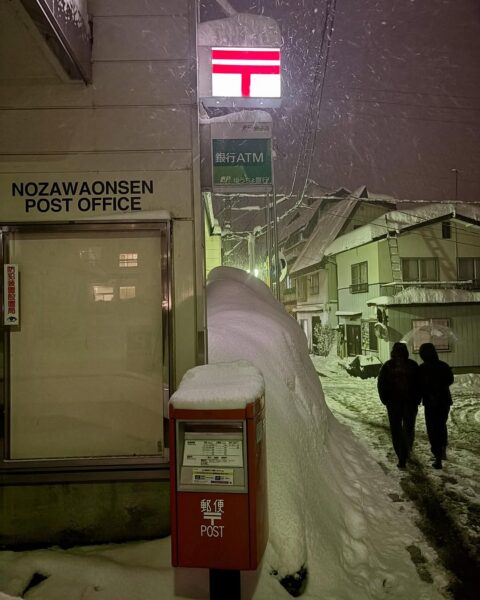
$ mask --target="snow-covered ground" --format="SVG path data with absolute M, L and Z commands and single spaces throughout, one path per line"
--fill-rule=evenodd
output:
M 382 412 L 373 381 L 354 379 L 340 371 L 335 360 L 315 361 L 320 380 L 310 357 L 302 331 L 280 306 L 263 283 L 236 269 L 221 268 L 212 272 L 208 289 L 209 344 L 210 362 L 227 362 L 242 359 L 250 361 L 262 371 L 266 386 L 270 537 L 263 563 L 257 574 L 243 574 L 243 597 L 258 600 L 278 600 L 292 598 L 281 581 L 296 584 L 306 600 L 360 600 L 395 599 L 435 600 L 451 597 L 445 592 L 450 579 L 425 536 L 415 524 L 418 514 L 414 504 L 403 499 L 398 472 L 393 469 Z M 161 600 L 208 597 L 208 574 L 203 570 L 170 569 L 170 539 L 119 545 L 0 553 L 0 591 L 33 600 Z M 431 475 L 439 481 L 467 492 L 467 487 L 447 479 L 460 451 L 452 430 L 449 464 L 443 473 Z M 366 428 L 358 423 L 371 421 L 378 424 L 379 437 L 368 435 L 369 448 L 359 440 Z M 459 463 L 458 478 L 473 474 L 474 466 L 464 456 Z M 418 435 L 418 454 L 428 460 L 426 442 Z M 325 402 L 320 379 L 332 410 L 340 417 L 334 416 Z M 343 378 L 337 385 L 332 373 Z M 341 420 L 353 426 L 354 434 Z
M 351 428 L 359 439 L 363 440 L 372 455 L 392 480 L 398 483 L 398 501 L 408 505 L 412 503 L 421 511 L 414 517 L 430 537 L 437 538 L 435 543 L 443 545 L 444 562 L 451 562 L 452 545 L 464 563 L 467 556 L 478 571 L 480 540 L 480 412 L 480 374 L 469 374 L 457 375 L 451 388 L 453 403 L 448 422 L 449 440 L 448 457 L 441 472 L 432 468 L 432 457 L 427 437 L 423 410 L 420 406 L 417 420 L 415 445 L 411 463 L 407 471 L 399 471 L 396 467 L 397 460 L 391 444 L 385 407 L 379 401 L 376 386 L 376 379 L 361 379 L 348 375 L 344 367 L 345 362 L 332 353 L 327 357 L 311 356 L 312 360 L 320 377 L 327 403 L 337 418 Z M 437 507 L 435 517 L 449 521 L 428 523 L 428 519 L 432 520 L 432 515 L 425 514 L 425 501 L 418 497 L 428 493 L 428 503 Z
M 448 422 L 449 440 L 448 458 L 442 471 L 431 469 L 432 459 L 426 431 L 423 408 L 419 408 L 416 429 L 416 437 L 413 460 L 425 469 L 425 473 L 443 499 L 453 510 L 456 519 L 465 530 L 465 534 L 476 547 L 480 541 L 480 484 L 478 475 L 480 470 L 480 374 L 455 375 L 455 381 L 451 388 L 453 403 Z M 386 409 L 379 401 L 375 378 L 361 379 L 348 375 L 343 366 L 343 362 L 334 353 L 328 357 L 310 356 L 320 377 L 327 403 L 338 419 L 349 426 L 360 439 L 364 440 L 370 452 L 389 475 L 398 480 L 408 475 L 408 471 L 399 471 L 396 467 L 397 460 L 390 442 Z

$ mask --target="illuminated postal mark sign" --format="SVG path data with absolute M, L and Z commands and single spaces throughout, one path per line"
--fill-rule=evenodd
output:
M 280 48 L 241 48 L 213 47 L 212 52 L 212 96 L 218 97 L 281 98 Z

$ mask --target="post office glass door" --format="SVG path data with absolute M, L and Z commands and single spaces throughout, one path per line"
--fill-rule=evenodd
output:
M 168 377 L 165 308 L 167 304 L 165 230 L 127 230 L 115 227 L 110 230 L 34 231 L 18 230 L 7 234 L 5 261 L 19 266 L 20 325 L 6 328 L 6 362 L 7 456 L 11 460 L 159 456 L 163 450 L 163 396 Z

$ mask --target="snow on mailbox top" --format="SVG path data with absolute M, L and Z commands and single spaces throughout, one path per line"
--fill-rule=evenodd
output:
M 177 391 L 170 397 L 170 403 L 177 409 L 196 409 L 201 410 L 216 409 L 234 409 L 245 408 L 247 404 L 252 403 L 258 398 L 262 397 L 265 389 L 263 376 L 260 370 L 247 361 L 242 360 L 228 363 L 220 363 L 195 367 L 189 370 L 184 376 Z

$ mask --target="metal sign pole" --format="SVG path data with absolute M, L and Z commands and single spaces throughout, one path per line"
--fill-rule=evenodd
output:
M 273 270 L 272 267 L 271 228 L 270 230 L 271 224 L 270 199 L 270 194 L 268 191 L 265 198 L 266 200 L 266 254 L 268 273 L 268 284 L 271 289 L 272 287 L 272 274 Z
M 278 231 L 276 194 L 275 183 L 273 185 L 273 205 L 272 203 L 273 211 L 273 243 L 274 247 L 275 281 L 275 293 L 277 300 L 280 300 L 280 265 L 278 243 Z M 272 177 L 274 183 L 273 173 L 273 167 L 272 170 Z

